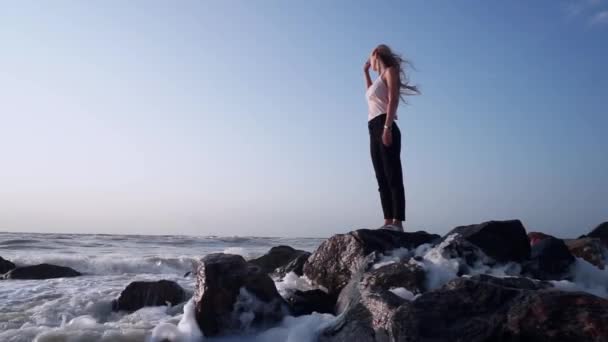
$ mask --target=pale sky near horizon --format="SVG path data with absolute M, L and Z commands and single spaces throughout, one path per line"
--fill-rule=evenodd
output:
M 356 228 L 380 226 L 383 218 L 369 154 L 362 66 L 373 46 L 385 42 L 414 62 L 416 69 L 410 77 L 424 92 L 399 108 L 407 202 L 407 230 L 423 229 L 441 234 L 456 226 L 494 219 L 520 218 L 528 229 L 566 237 L 581 235 L 608 218 L 607 90 L 608 81 L 608 0 L 516 1 L 305 1 L 6 1 L 0 0 L 0 231 L 277 236 L 326 236 Z

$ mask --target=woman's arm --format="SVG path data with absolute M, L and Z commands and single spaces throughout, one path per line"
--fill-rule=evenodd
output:
M 385 122 L 385 126 L 391 128 L 395 117 L 399 102 L 400 98 L 400 91 L 399 76 L 397 68 L 393 67 L 389 67 L 385 73 L 388 90 L 388 100 L 387 117 Z
M 398 70 L 394 67 L 390 67 L 385 71 L 387 85 L 388 89 L 388 102 L 387 115 L 383 132 L 382 137 L 382 141 L 385 146 L 390 146 L 392 143 L 392 126 L 396 113 L 400 98 L 400 87 Z
M 364 65 L 364 70 L 366 85 L 366 89 L 370 87 L 372 84 L 371 78 L 369 74 L 370 64 L 369 59 Z

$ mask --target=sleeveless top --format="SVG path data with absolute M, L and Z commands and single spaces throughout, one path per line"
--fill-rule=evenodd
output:
M 383 72 L 372 84 L 366 91 L 366 96 L 368 104 L 368 121 L 370 121 L 376 117 L 382 114 L 386 114 L 388 110 L 388 88 L 383 79 L 382 78 Z M 395 114 L 395 120 L 397 120 L 397 114 Z

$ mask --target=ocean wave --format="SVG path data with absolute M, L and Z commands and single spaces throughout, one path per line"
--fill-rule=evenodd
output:
M 158 256 L 136 257 L 131 257 L 122 255 L 80 256 L 82 255 L 48 254 L 50 255 L 25 256 L 21 256 L 12 260 L 17 266 L 32 265 L 45 263 L 68 267 L 72 268 L 84 274 L 95 275 L 143 274 L 173 274 L 182 275 L 188 271 L 192 270 L 193 266 L 197 259 L 190 256 L 166 257 Z
M 8 240 L 0 241 L 0 246 L 5 246 L 23 244 L 29 244 L 42 242 L 40 240 L 30 239 L 10 239 Z

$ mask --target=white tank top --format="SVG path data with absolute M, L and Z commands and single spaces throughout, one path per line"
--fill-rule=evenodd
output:
M 366 91 L 366 96 L 368 104 L 368 121 L 370 121 L 379 115 L 387 113 L 388 109 L 388 88 L 382 78 L 382 73 L 372 84 Z M 395 113 L 395 120 L 397 120 L 397 116 Z

